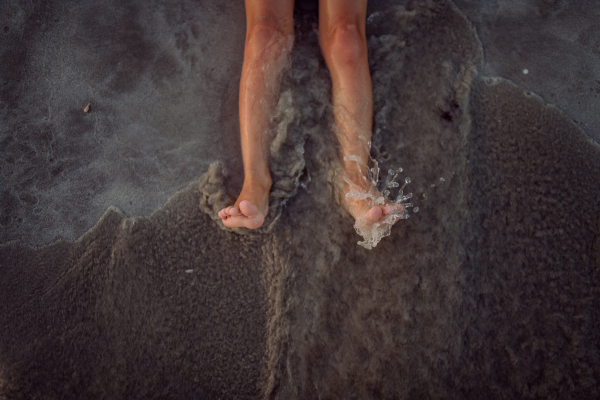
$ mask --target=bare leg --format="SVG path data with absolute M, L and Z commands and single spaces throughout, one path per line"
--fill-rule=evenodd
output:
M 398 211 L 402 206 L 394 204 L 377 204 L 367 199 L 358 200 L 344 195 L 351 191 L 369 193 L 379 199 L 383 198 L 366 178 L 367 167 L 369 160 L 369 147 L 372 124 L 372 92 L 371 79 L 368 64 L 365 28 L 367 0 L 319 0 L 319 19 L 320 45 L 332 79 L 332 99 L 334 119 L 337 127 L 336 134 L 341 146 L 344 174 L 340 188 L 346 207 L 359 224 L 368 224 L 378 221 L 388 214 Z
M 269 152 L 269 124 L 278 88 L 278 79 L 287 62 L 293 41 L 293 0 L 246 0 L 247 29 L 242 74 L 240 83 L 239 104 L 242 153 L 244 168 L 244 181 L 242 190 L 234 205 L 218 212 L 226 227 L 244 227 L 252 229 L 260 227 L 263 223 L 268 211 L 268 197 L 272 182 L 268 166 Z

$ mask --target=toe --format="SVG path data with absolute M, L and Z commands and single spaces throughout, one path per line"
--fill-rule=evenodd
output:
M 227 227 L 232 228 L 244 227 L 250 229 L 255 229 L 261 226 L 264 221 L 264 217 L 260 214 L 253 218 L 249 218 L 243 215 L 231 216 L 223 220 L 223 224 Z
M 239 207 L 231 206 L 226 210 L 226 211 L 229 216 L 236 216 L 240 214 L 240 212 Z
M 258 207 L 247 200 L 243 200 L 239 205 L 239 209 L 240 213 L 249 218 L 256 218 L 259 212 Z
M 378 206 L 373 207 L 367 211 L 365 215 L 366 219 L 372 222 L 377 221 L 380 219 L 383 214 L 383 212 L 382 208 Z
M 393 204 L 388 204 L 382 207 L 383 214 L 387 215 L 390 214 L 398 212 L 400 212 L 403 210 L 403 206 L 401 204 L 391 203 Z
M 243 221 L 241 220 L 246 218 L 242 216 L 229 216 L 221 221 L 223 222 L 223 225 L 230 228 L 243 227 Z

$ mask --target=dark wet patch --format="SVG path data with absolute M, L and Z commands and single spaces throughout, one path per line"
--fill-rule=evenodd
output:
M 18 26 L 4 26 L 3 33 L 8 36 L 11 32 L 14 33 L 0 42 L 0 79 L 3 84 L 0 90 L 0 98 L 5 107 L 10 110 L 18 109 L 22 93 L 22 85 L 30 70 L 31 61 L 29 51 L 34 47 L 34 43 L 55 26 L 58 21 L 56 15 L 56 7 L 54 3 L 43 2 L 34 4 L 29 7 L 17 7 L 19 11 L 25 14 L 24 21 Z M 12 12 L 17 14 L 16 9 Z M 11 15 L 7 17 L 15 17 Z
M 110 91 L 116 93 L 124 93 L 133 91 L 137 86 L 144 73 L 152 64 L 158 50 L 155 43 L 145 36 L 146 31 L 139 20 L 139 6 L 133 3 L 125 4 L 113 4 L 108 10 L 104 5 L 84 8 L 80 17 L 81 23 L 76 26 L 80 29 L 74 36 L 74 43 L 80 47 L 82 53 L 88 57 L 81 57 L 81 62 L 87 65 L 89 72 L 89 78 L 93 81 L 105 84 Z
M 27 207 L 32 207 L 38 204 L 39 203 L 39 199 L 35 196 L 30 193 L 23 193 L 19 194 L 19 199 L 21 203 L 22 204 Z M 22 217 L 21 220 L 22 222 Z

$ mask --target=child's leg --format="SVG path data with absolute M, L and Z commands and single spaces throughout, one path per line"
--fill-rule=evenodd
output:
M 271 179 L 268 166 L 269 152 L 269 124 L 278 90 L 278 79 L 287 62 L 293 41 L 293 12 L 294 0 L 245 0 L 247 25 L 243 70 L 240 83 L 239 104 L 241 140 L 244 169 L 244 181 L 242 190 L 235 204 L 220 211 L 219 215 L 227 227 L 244 227 L 252 229 L 261 226 L 268 211 L 268 201 Z
M 379 195 L 365 177 L 369 160 L 369 146 L 372 124 L 372 91 L 365 32 L 367 0 L 319 0 L 319 21 L 320 43 L 324 58 L 331 74 L 332 82 L 332 99 L 334 119 L 337 126 L 336 133 L 341 146 L 342 157 L 355 156 L 350 160 L 343 160 L 343 166 L 347 182 L 342 185 L 345 193 L 350 192 L 351 187 L 355 190 Z M 373 222 L 379 220 L 383 215 L 396 211 L 401 206 L 384 204 L 373 206 L 367 201 L 342 196 L 350 213 L 358 220 L 365 222 Z

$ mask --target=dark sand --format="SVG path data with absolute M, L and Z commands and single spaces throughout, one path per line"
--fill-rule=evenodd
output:
M 403 166 L 420 211 L 395 225 L 391 235 L 370 251 L 357 246 L 351 220 L 337 208 L 330 184 L 336 161 L 335 140 L 330 128 L 329 79 L 318 49 L 311 4 L 299 4 L 293 66 L 284 79 L 274 122 L 271 168 L 275 179 L 268 224 L 256 232 L 240 234 L 223 229 L 214 212 L 238 192 L 241 183 L 236 102 L 243 45 L 244 11 L 241 5 L 220 6 L 221 2 L 135 3 L 103 2 L 3 3 L 0 7 L 1 149 L 2 207 L 0 261 L 0 398 L 208 398 L 346 398 L 590 399 L 600 397 L 600 161 L 598 103 L 600 60 L 599 5 L 590 1 L 586 7 L 544 1 L 484 2 L 457 0 L 460 9 L 445 1 L 370 2 L 368 30 L 375 110 L 373 152 L 384 170 Z

